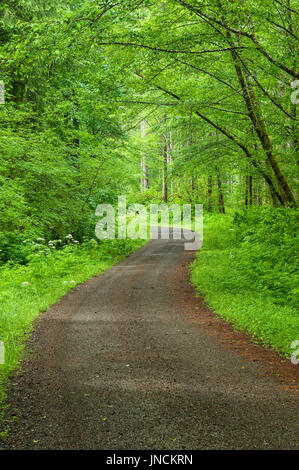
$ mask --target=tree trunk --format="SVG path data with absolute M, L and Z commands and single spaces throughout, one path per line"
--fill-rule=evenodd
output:
M 231 33 L 227 31 L 228 42 L 232 48 L 231 52 L 237 76 L 243 93 L 243 97 L 248 110 L 248 114 L 252 122 L 255 131 L 260 141 L 268 162 L 272 169 L 279 189 L 281 194 L 284 205 L 296 206 L 295 198 L 289 185 L 285 177 L 280 169 L 279 165 L 273 153 L 273 148 L 266 126 L 262 117 L 258 102 L 250 79 L 245 69 L 244 75 L 242 68 L 238 59 L 238 55 L 235 51 Z
M 213 178 L 214 177 L 210 176 L 208 178 L 208 189 L 207 193 L 208 199 L 208 212 L 212 212 L 212 201 L 213 183 Z
M 252 206 L 253 202 L 253 177 L 251 174 L 249 177 L 249 205 Z
M 245 206 L 247 209 L 248 205 L 248 183 L 249 179 L 248 175 L 246 175 L 245 180 Z
M 168 201 L 168 185 L 167 181 L 168 165 L 168 149 L 167 140 L 166 136 L 164 136 L 164 140 L 163 153 L 163 161 L 162 180 L 162 197 L 164 202 L 167 203 Z
M 245 194 L 245 205 L 246 207 L 250 206 L 251 207 L 253 203 L 253 179 L 252 175 L 247 175 L 245 181 L 245 187 L 246 185 Z
M 222 185 L 221 180 L 219 175 L 217 175 L 218 194 L 218 201 L 219 211 L 221 214 L 225 214 L 224 198 L 222 189 Z
M 172 160 L 173 146 L 172 131 L 169 132 L 169 137 L 168 150 L 167 161 L 168 169 L 172 167 Z M 173 194 L 173 180 L 171 176 L 170 181 L 170 194 Z
M 143 155 L 141 159 L 141 192 L 143 192 L 147 190 L 149 186 L 149 176 L 148 171 L 147 156 Z M 146 126 L 147 124 L 145 120 L 144 120 L 140 122 L 140 128 L 141 136 L 144 140 L 146 136 Z

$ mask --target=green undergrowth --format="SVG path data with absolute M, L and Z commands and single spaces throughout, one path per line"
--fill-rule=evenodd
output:
M 60 240 L 47 243 L 41 239 L 35 244 L 36 252 L 30 256 L 28 264 L 24 265 L 6 263 L 0 269 L 0 339 L 5 345 L 5 363 L 0 366 L 0 420 L 5 408 L 6 390 L 9 378 L 16 369 L 24 352 L 24 343 L 31 333 L 34 319 L 71 290 L 77 285 L 94 276 L 99 274 L 126 257 L 143 245 L 146 240 L 107 240 L 99 242 L 91 240 L 79 244 L 69 235 L 65 245 L 58 247 L 62 243 Z
M 297 266 L 298 238 L 296 238 L 296 230 L 298 222 L 298 211 L 292 210 L 267 208 L 263 209 L 259 208 L 236 214 L 234 217 L 218 215 L 205 217 L 204 244 L 192 267 L 192 281 L 199 292 L 203 294 L 208 305 L 219 315 L 233 324 L 236 329 L 249 332 L 254 342 L 261 342 L 266 346 L 271 346 L 284 356 L 289 357 L 294 351 L 291 346 L 294 341 L 299 340 L 299 318 L 297 301 L 298 287 L 298 271 Z

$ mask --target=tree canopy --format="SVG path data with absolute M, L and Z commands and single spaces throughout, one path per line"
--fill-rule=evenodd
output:
M 296 178 L 298 143 L 296 104 L 298 100 L 298 74 L 296 66 L 298 13 L 294 0 L 234 0 L 194 1 L 70 0 L 66 2 L 34 0 L 8 0 L 0 6 L 0 78 L 5 86 L 5 104 L 0 106 L 1 123 L 0 146 L 0 223 L 2 232 L 56 236 L 71 231 L 81 238 L 94 229 L 93 213 L 98 202 L 114 202 L 119 194 L 129 194 L 137 200 L 161 199 L 204 203 L 206 210 L 223 212 L 253 205 L 296 206 Z

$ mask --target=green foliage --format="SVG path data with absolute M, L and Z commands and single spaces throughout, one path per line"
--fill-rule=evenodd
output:
M 19 232 L 0 232 L 0 265 L 9 261 L 13 261 L 17 263 L 25 263 L 27 259 L 28 255 L 32 254 L 32 248 L 25 243 L 25 235 Z
M 95 210 L 99 203 L 117 204 L 118 196 L 128 194 L 128 203 L 162 203 L 162 187 L 169 203 L 203 203 L 205 207 L 205 245 L 194 267 L 194 281 L 217 311 L 285 354 L 289 353 L 289 344 L 299 332 L 294 310 L 296 287 L 295 269 L 297 212 L 286 207 L 294 207 L 298 145 L 298 123 L 296 107 L 291 101 L 291 81 L 296 77 L 296 44 L 294 32 L 298 29 L 298 16 L 282 2 L 271 0 L 224 0 L 220 2 L 125 0 L 120 2 L 89 0 L 6 0 L 0 4 L 0 80 L 5 82 L 5 104 L 0 106 L 0 263 L 1 287 L 0 334 L 9 335 L 9 371 L 16 365 L 22 347 L 20 338 L 35 316 L 71 288 L 70 281 L 79 282 L 109 266 L 137 246 L 128 242 L 103 242 L 98 246 L 87 242 L 93 235 L 96 223 Z M 231 216 L 217 216 L 217 212 L 232 214 L 246 207 L 254 208 Z M 146 132 L 141 132 L 140 122 L 146 122 Z M 140 190 L 141 179 L 150 187 Z M 285 207 L 272 209 L 270 205 Z
M 194 284 L 200 293 L 204 294 L 207 302 L 217 313 L 232 323 L 238 329 L 249 331 L 255 341 L 261 341 L 265 344 L 273 347 L 286 356 L 291 354 L 290 344 L 299 337 L 299 315 L 296 306 L 295 289 L 298 284 L 294 265 L 295 257 L 295 240 L 297 211 L 266 208 L 262 210 L 255 210 L 238 213 L 233 219 L 219 215 L 207 218 L 204 235 L 204 245 L 193 265 L 192 278 Z
M 222 250 L 234 245 L 235 240 L 234 235 L 234 230 L 231 223 L 232 221 L 231 217 L 223 215 L 217 214 L 212 214 L 204 213 L 204 248 L 208 250 Z
M 236 229 L 236 235 L 237 245 L 236 249 L 232 250 L 233 264 L 239 271 L 245 273 L 247 280 L 259 291 L 264 291 L 270 294 L 278 303 L 295 305 L 298 288 L 298 211 L 281 209 L 264 208 L 259 210 L 255 209 L 236 214 L 233 225 Z
M 127 203 L 130 204 L 134 203 L 143 204 L 147 206 L 151 204 L 162 204 L 163 202 L 161 192 L 153 188 L 149 188 L 143 192 L 136 193 L 136 192 L 130 194 L 127 200 Z

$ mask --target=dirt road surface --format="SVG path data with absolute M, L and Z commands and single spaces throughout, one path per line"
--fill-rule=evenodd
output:
M 261 373 L 264 365 L 259 361 L 246 361 L 238 351 L 225 347 L 196 322 L 189 319 L 200 315 L 204 308 L 201 300 L 196 298 L 184 273 L 193 255 L 184 251 L 184 240 L 153 240 L 128 258 L 103 274 L 79 286 L 46 312 L 38 323 L 28 347 L 35 351 L 23 365 L 23 370 L 14 377 L 9 395 L 11 406 L 8 417 L 11 434 L 4 447 L 9 449 L 205 449 L 298 449 L 298 397 L 291 391 L 283 392 L 275 377 L 265 376 Z

